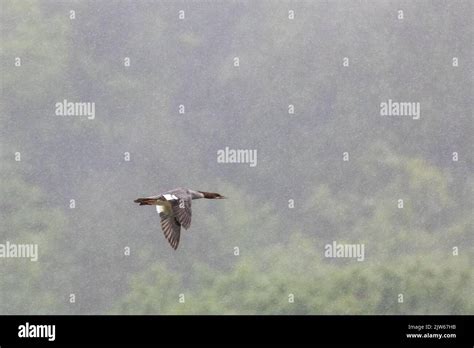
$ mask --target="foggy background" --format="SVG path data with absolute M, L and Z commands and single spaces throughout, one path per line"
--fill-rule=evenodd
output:
M 472 67 L 472 1 L 23 1 L 1 0 L 1 120 L 0 243 L 38 243 L 38 262 L 23 258 L 0 258 L 0 314 L 472 314 L 474 310 L 473 246 Z M 188 231 L 182 230 L 179 249 L 175 252 L 165 239 L 154 207 L 137 207 L 134 198 L 158 194 L 179 186 L 224 194 L 229 200 L 193 200 L 193 223 Z M 257 166 L 217 163 L 218 149 L 257 149 Z M 324 257 L 325 245 L 333 242 L 365 245 L 365 260 Z M 95 120 L 82 116 L 56 116 L 55 104 L 66 99 L 71 102 L 95 102 Z M 421 103 L 420 119 L 404 116 L 380 116 L 380 104 L 388 101 Z

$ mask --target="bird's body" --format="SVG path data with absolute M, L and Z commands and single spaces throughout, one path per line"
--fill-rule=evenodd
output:
M 202 191 L 196 191 L 184 188 L 177 188 L 159 195 L 141 198 L 136 199 L 134 202 L 140 205 L 155 205 L 161 219 L 161 226 L 165 236 L 173 248 L 176 250 L 179 244 L 181 227 L 182 226 L 186 229 L 190 228 L 192 215 L 191 204 L 192 200 L 201 198 L 214 199 L 219 199 L 226 198 L 217 193 L 214 193 Z

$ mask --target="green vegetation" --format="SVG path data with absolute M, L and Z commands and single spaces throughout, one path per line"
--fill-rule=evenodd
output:
M 468 64 L 472 32 L 470 0 L 445 5 L 421 2 L 404 3 L 405 21 L 396 20 L 396 4 L 389 2 L 292 2 L 297 18 L 291 23 L 287 18 L 287 1 L 187 2 L 130 1 L 110 2 L 3 1 L 1 7 L 0 196 L 0 242 L 38 243 L 39 261 L 0 258 L 0 314 L 9 314 L 445 314 L 473 314 L 474 302 L 472 120 L 472 75 Z M 230 198 L 221 202 L 203 201 L 194 202 L 192 229 L 183 232 L 179 249 L 173 252 L 162 235 L 157 214 L 152 208 L 134 206 L 133 199 L 179 186 L 219 192 Z M 383 118 L 378 114 L 380 102 L 389 98 L 421 102 L 421 120 Z M 258 149 L 258 165 L 217 164 L 215 152 L 226 147 Z M 55 116 L 54 104 L 66 100 L 96 103 L 96 119 Z M 324 246 L 332 242 L 365 244 L 365 260 L 324 258 Z M 178 21 L 177 12 L 184 5 L 186 20 Z M 452 68 L 451 57 L 460 56 L 461 66 Z M 344 56 L 350 57 L 350 68 L 341 67 Z M 288 104 L 295 104 L 295 115 L 288 115 Z M 185 115 L 177 113 L 179 104 L 187 106 Z M 14 57 L 21 57 L 22 67 L 14 67 Z M 124 56 L 131 59 L 131 67 L 123 67 Z M 235 56 L 240 57 L 240 68 L 232 65 Z M 452 162 L 452 152 L 458 152 L 460 161 Z M 69 19 L 69 10 L 76 10 L 76 19 Z M 124 152 L 130 152 L 131 162 L 124 161 Z M 70 294 L 76 295 L 76 303 L 69 303 Z M 21 161 L 15 161 L 15 152 L 21 152 Z M 347 150 L 351 160 L 342 161 Z M 403 210 L 396 205 L 403 198 Z

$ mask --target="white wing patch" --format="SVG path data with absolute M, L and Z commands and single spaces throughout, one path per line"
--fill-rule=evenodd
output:
M 176 200 L 179 198 L 175 196 L 176 195 L 170 194 L 164 194 L 163 197 L 167 200 Z
M 167 202 L 169 201 L 164 201 L 158 200 L 157 201 L 156 209 L 158 214 L 163 213 L 167 215 L 172 215 L 172 210 L 171 203 Z

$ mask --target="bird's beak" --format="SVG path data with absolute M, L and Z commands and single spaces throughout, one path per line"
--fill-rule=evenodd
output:
M 217 198 L 221 199 L 225 199 L 228 197 L 223 196 L 221 196 Z

